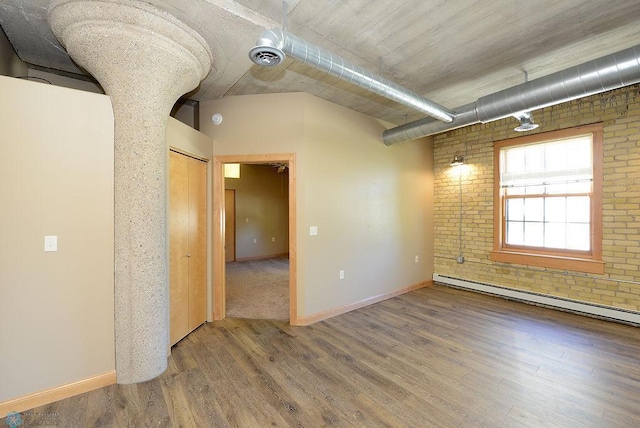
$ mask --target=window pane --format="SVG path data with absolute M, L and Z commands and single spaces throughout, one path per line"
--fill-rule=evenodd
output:
M 588 224 L 567 224 L 567 244 L 566 249 L 581 250 L 587 251 L 590 250 L 590 239 L 589 235 L 590 231 L 590 228 Z
M 567 197 L 567 221 L 570 223 L 590 223 L 590 198 L 586 196 L 582 196 L 580 197 Z
M 591 181 L 585 181 L 587 182 L 568 183 L 566 186 L 566 193 L 590 193 L 592 185 Z
M 525 221 L 530 222 L 530 221 L 541 222 L 544 220 L 543 213 L 543 198 L 528 198 L 524 200 Z
M 507 188 L 505 193 L 508 195 L 523 195 L 527 193 L 527 187 L 523 186 L 517 186 L 515 187 L 511 187 Z
M 501 165 L 501 185 L 507 187 L 524 184 L 530 186 L 550 185 L 559 184 L 565 185 L 578 181 L 590 181 L 592 177 L 592 162 L 591 141 L 590 137 L 581 136 L 574 139 L 566 139 L 516 147 L 509 147 L 502 150 L 505 165 Z M 552 193 L 566 193 L 566 188 L 554 187 L 547 190 Z
M 566 198 L 562 197 L 555 197 L 551 198 L 545 198 L 545 221 L 549 222 L 562 223 L 566 222 Z
M 525 148 L 514 148 L 507 151 L 506 150 L 505 168 L 504 172 L 525 171 Z
M 547 223 L 545 226 L 545 247 L 550 248 L 556 248 L 561 249 L 566 247 L 566 232 L 564 223 Z
M 525 193 L 529 195 L 534 194 L 544 194 L 545 192 L 545 186 L 528 186 L 524 189 L 526 189 Z
M 524 245 L 524 222 L 507 221 L 506 226 L 506 233 L 507 237 L 506 242 L 511 245 Z
M 507 221 L 524 221 L 524 199 L 507 199 L 506 217 Z
M 543 223 L 532 223 L 526 222 L 524 226 L 524 239 L 525 245 L 530 246 L 543 247 Z
M 567 141 L 566 145 L 568 154 L 569 154 L 567 164 L 568 167 L 574 169 L 590 168 L 592 164 L 592 153 L 591 149 L 592 143 L 590 136 L 585 136 L 579 139 L 574 139 Z
M 563 170 L 567 168 L 567 157 L 566 144 L 563 142 L 556 142 L 552 143 L 545 144 L 546 148 L 545 152 L 546 168 L 547 171 L 556 171 Z
M 544 148 L 538 144 L 533 146 L 527 146 L 525 154 L 525 171 L 530 172 L 539 172 L 544 170 Z
M 567 184 L 565 183 L 560 183 L 556 184 L 551 184 L 546 186 L 546 193 L 549 194 L 564 194 L 568 193 L 567 190 Z

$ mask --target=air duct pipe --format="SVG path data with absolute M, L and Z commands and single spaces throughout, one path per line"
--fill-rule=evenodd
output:
M 426 118 L 387 130 L 383 133 L 383 140 L 386 145 L 390 145 L 459 128 L 477 123 L 485 123 L 513 116 L 518 117 L 522 112 L 539 109 L 584 97 L 635 84 L 640 82 L 640 45 L 566 69 L 480 98 L 476 102 L 454 109 L 454 120 L 450 123 L 445 124 Z
M 450 123 L 454 121 L 454 114 L 445 108 L 401 86 L 350 62 L 343 58 L 290 33 L 280 29 L 271 29 L 263 32 L 255 47 L 249 53 L 250 59 L 255 63 L 262 66 L 274 66 L 283 62 L 287 55 L 348 82 L 352 83 L 372 92 L 415 109 L 443 122 Z

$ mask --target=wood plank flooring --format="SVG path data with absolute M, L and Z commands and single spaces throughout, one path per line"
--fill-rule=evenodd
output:
M 157 379 L 136 385 L 115 385 L 32 410 L 32 414 L 54 414 L 60 427 L 267 427 L 309 427 L 332 426 L 377 427 L 640 427 L 640 337 L 638 328 L 569 314 L 436 285 L 309 326 L 296 328 L 277 321 L 229 319 L 202 326 L 174 347 L 167 371 Z

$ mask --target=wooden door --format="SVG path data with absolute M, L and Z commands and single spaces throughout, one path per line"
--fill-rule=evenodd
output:
M 195 329 L 206 321 L 206 288 L 207 266 L 207 192 L 206 178 L 207 174 L 207 166 L 205 162 L 192 158 L 187 158 L 189 163 L 189 286 L 189 332 Z
M 225 192 L 225 262 L 235 261 L 235 239 L 236 235 L 235 233 L 236 229 L 235 224 L 235 190 L 226 189 Z
M 170 217 L 169 221 L 170 261 L 170 340 L 171 346 L 206 321 L 207 232 L 206 163 L 202 161 L 174 152 L 170 152 L 169 181 L 169 206 Z
M 188 157 L 170 151 L 169 193 L 170 217 L 169 221 L 170 261 L 169 277 L 170 283 L 170 340 L 171 346 L 189 333 L 189 261 L 189 218 L 189 169 Z

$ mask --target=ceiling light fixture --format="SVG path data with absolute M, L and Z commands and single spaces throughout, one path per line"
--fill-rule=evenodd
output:
M 531 112 L 524 112 L 517 116 L 516 117 L 520 120 L 520 125 L 514 128 L 514 131 L 519 132 L 523 132 L 530 131 L 539 127 L 539 125 L 534 122 Z
M 459 166 L 464 164 L 464 156 L 455 154 L 453 160 L 450 164 L 450 166 L 454 167 L 455 166 Z
M 523 112 L 513 115 L 520 121 L 520 125 L 514 128 L 514 131 L 519 132 L 524 132 L 529 131 L 535 129 L 539 127 L 539 125 L 534 123 L 533 117 L 531 111 L 523 111 Z M 525 69 L 524 73 L 525 75 L 525 84 L 528 83 L 528 73 Z

